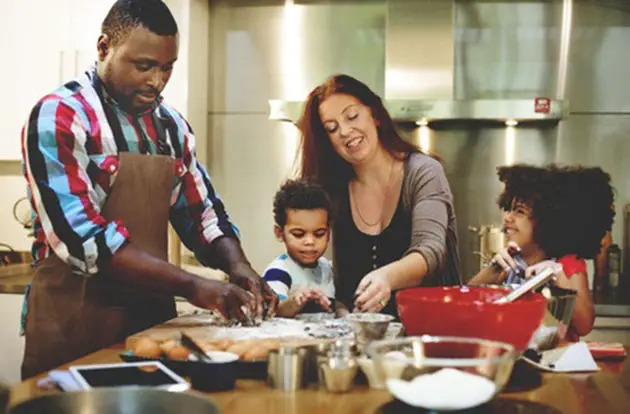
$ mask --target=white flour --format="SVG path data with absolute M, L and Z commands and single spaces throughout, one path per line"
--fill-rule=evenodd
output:
M 406 381 L 398 379 L 388 379 L 386 384 L 390 392 L 398 399 L 410 405 L 433 410 L 460 410 L 478 406 L 488 401 L 494 396 L 496 389 L 494 383 L 485 377 L 472 374 L 451 368 L 444 368 L 434 373 L 419 376 L 410 381 Z
M 260 339 L 273 338 L 308 338 L 308 333 L 304 330 L 305 326 L 304 322 L 296 320 L 281 318 L 274 318 L 262 322 L 261 326 L 253 327 L 220 327 L 215 329 L 215 337 L 220 338 L 229 338 L 235 340 Z

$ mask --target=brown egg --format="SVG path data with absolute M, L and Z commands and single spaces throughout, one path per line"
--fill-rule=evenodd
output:
M 262 360 L 266 359 L 269 351 L 267 347 L 263 345 L 257 345 L 255 343 L 243 357 L 244 360 L 252 361 L 253 360 Z
M 260 340 L 259 345 L 266 347 L 268 351 L 269 350 L 277 349 L 280 345 L 280 341 L 276 339 L 266 339 L 261 341 Z
M 163 353 L 168 354 L 169 351 L 178 345 L 178 343 L 176 340 L 172 339 L 170 339 L 160 344 L 160 347 Z
M 202 349 L 206 352 L 211 351 L 220 351 L 222 350 L 218 348 L 215 343 L 206 343 L 200 342 L 199 344 Z
M 239 357 L 239 358 L 243 358 L 246 353 L 251 349 L 253 344 L 251 342 L 247 341 L 240 341 L 242 342 L 237 342 L 233 344 L 226 349 L 226 351 L 234 353 L 240 356 Z
M 168 358 L 174 360 L 187 360 L 190 353 L 189 349 L 181 345 L 176 345 L 166 353 L 167 357 Z
M 132 350 L 135 356 L 147 358 L 158 358 L 162 355 L 162 351 L 158 343 L 154 340 L 147 337 L 143 337 L 138 339 L 134 345 Z
M 224 351 L 228 349 L 230 346 L 234 344 L 234 342 L 229 339 L 225 338 L 219 340 L 213 341 L 213 344 L 216 348 L 216 350 Z

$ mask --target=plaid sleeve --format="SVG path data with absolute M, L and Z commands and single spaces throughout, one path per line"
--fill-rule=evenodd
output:
M 196 253 L 198 246 L 209 244 L 218 237 L 225 236 L 238 238 L 238 228 L 231 222 L 223 204 L 211 183 L 210 178 L 206 170 L 196 158 L 195 151 L 195 139 L 191 127 L 180 117 L 178 121 L 178 128 L 181 133 L 180 141 L 183 141 L 182 150 L 183 175 L 179 179 L 179 187 L 175 192 L 175 202 L 171 211 L 171 222 L 185 246 Z
M 22 133 L 22 147 L 24 172 L 29 188 L 33 207 L 41 224 L 47 243 L 59 258 L 70 265 L 77 271 L 84 274 L 96 274 L 102 265 L 108 263 L 111 257 L 127 240 L 129 236 L 127 229 L 119 222 L 107 222 L 100 214 L 99 198 L 87 173 L 89 159 L 85 148 L 86 132 L 80 116 L 71 106 L 53 97 L 47 97 L 38 103 L 32 111 Z

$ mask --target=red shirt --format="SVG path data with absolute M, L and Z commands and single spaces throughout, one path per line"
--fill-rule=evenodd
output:
M 587 271 L 586 263 L 584 259 L 578 259 L 575 254 L 573 254 L 564 256 L 556 261 L 563 266 L 563 270 L 567 278 L 571 278 L 574 274 Z
M 563 266 L 563 270 L 566 276 L 570 279 L 573 275 L 577 273 L 582 272 L 586 273 L 587 271 L 586 263 L 584 259 L 578 259 L 575 254 L 573 254 L 564 256 L 556 261 Z M 570 325 L 564 339 L 571 342 L 578 342 L 580 338 L 576 331 Z

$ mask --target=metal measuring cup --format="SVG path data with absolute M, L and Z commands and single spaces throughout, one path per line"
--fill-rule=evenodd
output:
M 273 388 L 289 392 L 303 388 L 306 384 L 304 372 L 304 366 L 307 353 L 307 349 L 293 346 L 283 346 L 275 350 L 271 350 L 268 355 L 268 372 L 267 383 Z
M 356 359 L 356 346 L 353 342 L 340 340 L 330 344 L 325 355 L 319 355 L 318 360 L 320 385 L 330 392 L 347 392 L 352 388 L 358 367 Z

